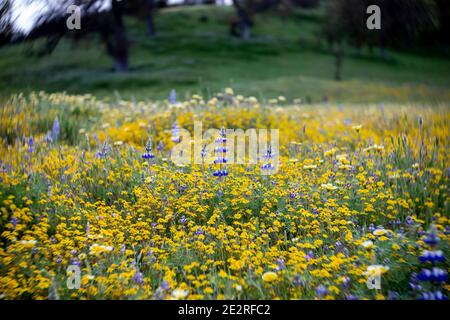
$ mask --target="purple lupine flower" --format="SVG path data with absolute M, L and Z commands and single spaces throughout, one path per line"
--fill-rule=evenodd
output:
M 293 281 L 294 285 L 297 286 L 304 286 L 305 284 L 305 280 L 299 275 L 295 275 Z
M 419 300 L 447 300 L 447 297 L 440 291 L 436 291 L 434 292 L 424 292 L 419 296 Z
M 450 227 L 448 226 L 446 226 L 445 229 L 444 234 L 446 235 L 450 234 Z
M 226 163 L 228 162 L 227 157 L 227 151 L 228 151 L 225 145 L 226 141 L 227 141 L 226 134 L 226 130 L 223 126 L 219 132 L 219 136 L 215 139 L 216 146 L 214 150 L 216 154 L 216 159 L 214 160 L 214 164 L 219 164 L 219 169 L 214 172 L 212 176 L 219 177 L 223 177 L 228 176 L 228 172 L 226 168 Z
M 163 141 L 159 141 L 157 146 L 157 150 L 160 151 L 162 151 L 164 149 L 164 145 Z
M 310 249 L 310 252 L 309 250 L 305 256 L 305 259 L 310 260 L 314 258 L 314 254 Z
M 285 269 L 285 261 L 282 257 L 280 258 L 276 261 L 277 267 L 277 269 L 276 267 L 277 271 L 280 271 Z
M 53 138 L 52 137 L 51 132 L 47 132 L 47 133 L 44 138 L 44 140 L 47 144 L 51 144 L 53 142 Z
M 76 266 L 80 266 L 80 262 L 77 258 L 73 258 L 75 259 L 72 259 L 70 264 Z
M 172 89 L 170 92 L 168 99 L 169 103 L 172 104 L 176 104 L 177 102 L 177 95 L 175 89 Z
M 262 170 L 270 170 L 274 169 L 274 165 L 270 163 L 266 163 L 268 164 L 263 164 L 261 167 Z
M 348 288 L 350 284 L 350 280 L 351 281 L 349 277 L 345 276 L 344 278 L 343 276 L 343 280 L 341 284 L 344 288 Z
M 228 171 L 226 170 L 216 170 L 213 174 L 213 176 L 220 177 L 224 176 L 228 176 Z
M 436 234 L 432 232 L 428 233 L 424 240 L 424 242 L 431 246 L 435 246 L 440 240 L 437 234 Z
M 34 151 L 35 150 L 34 147 L 34 140 L 32 136 L 28 138 L 28 147 L 27 152 L 30 153 Z
M 145 147 L 146 151 L 142 156 L 143 159 L 153 159 L 155 157 L 152 152 L 152 141 L 150 137 L 148 139 Z
M 422 269 L 420 273 L 418 274 L 417 279 L 420 281 L 444 282 L 447 281 L 448 275 L 446 271 L 440 268 L 435 267 L 431 269 L 433 270 L 426 269 Z
M 162 290 L 166 290 L 166 291 L 170 289 L 170 285 L 168 281 L 164 280 L 163 282 L 162 280 L 160 287 Z
M 58 117 L 55 117 L 52 127 L 52 138 L 54 141 L 58 140 L 60 133 L 60 123 L 59 125 Z
M 18 219 L 17 217 L 12 217 L 10 221 L 10 222 L 13 226 L 13 229 L 15 229 L 17 225 L 19 220 Z
M 173 142 L 178 143 L 181 141 L 181 138 L 179 134 L 180 130 L 180 128 L 177 121 L 176 120 L 172 126 L 171 132 L 172 140 Z
M 388 300 L 399 300 L 400 298 L 400 296 L 398 292 L 392 291 L 388 291 Z
M 419 260 L 423 263 L 424 263 L 428 261 L 433 263 L 436 262 L 443 262 L 445 261 L 445 257 L 442 251 L 440 250 L 431 251 L 425 250 L 425 252 L 424 250 L 419 258 Z
M 95 154 L 97 158 L 99 158 L 103 159 L 107 157 L 112 149 L 110 145 L 109 144 L 108 140 L 105 140 L 105 141 L 102 145 L 100 149 Z
M 411 216 L 407 215 L 409 216 L 407 216 L 405 221 L 406 225 L 411 225 L 415 222 L 414 221 Z
M 142 272 L 141 272 L 138 270 L 136 270 L 133 276 L 133 280 L 136 284 L 140 285 L 143 284 L 144 280 Z
M 273 170 L 274 168 L 274 164 L 273 166 L 272 161 L 273 157 L 274 159 L 275 153 L 272 149 L 272 145 L 268 145 L 268 147 L 264 155 L 263 154 L 263 159 L 267 160 L 266 161 L 266 163 L 261 166 L 261 169 L 266 171 Z
M 203 162 L 206 157 L 207 155 L 207 149 L 206 151 L 207 145 L 205 144 L 202 149 L 201 152 L 201 157 Z
M 322 298 L 328 294 L 328 290 L 325 286 L 321 285 L 319 285 L 316 289 L 316 294 L 318 298 Z

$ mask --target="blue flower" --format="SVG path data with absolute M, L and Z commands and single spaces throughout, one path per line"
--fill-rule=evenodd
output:
M 170 92 L 168 99 L 170 104 L 176 104 L 177 102 L 177 95 L 175 89 L 172 89 Z
M 388 300 L 399 300 L 400 298 L 400 296 L 398 292 L 392 291 L 388 291 Z
M 227 141 L 226 136 L 226 130 L 223 126 L 219 132 L 219 136 L 215 139 L 216 146 L 214 149 L 215 155 L 216 153 L 216 158 L 213 162 L 214 164 L 219 165 L 219 167 L 215 172 L 214 170 L 213 176 L 218 177 L 223 177 L 228 176 L 228 172 L 226 169 L 226 164 L 228 161 L 226 155 L 228 151 L 225 145 L 226 141 Z M 203 156 L 203 152 L 207 153 L 206 152 L 205 148 L 203 151 L 202 149 L 202 158 Z
M 161 284 L 160 287 L 162 290 L 168 290 L 170 289 L 170 285 L 169 282 L 168 282 L 164 280 Z
M 280 258 L 276 261 L 277 267 L 277 269 L 276 267 L 277 271 L 280 271 L 285 269 L 285 261 L 282 257 Z
M 30 153 L 34 151 L 34 141 L 33 137 L 29 137 L 28 141 L 27 145 L 28 143 L 28 147 L 27 151 Z
M 213 176 L 220 177 L 228 176 L 228 171 L 226 170 L 219 170 L 221 169 L 217 170 L 213 173 Z
M 321 285 L 319 285 L 316 289 L 316 294 L 318 298 L 322 298 L 326 295 L 328 294 L 328 290 L 325 286 Z
M 305 284 L 305 280 L 299 275 L 295 275 L 293 281 L 294 285 L 297 286 L 304 286 Z
M 417 278 L 420 281 L 427 281 L 444 282 L 447 280 L 448 276 L 446 271 L 442 269 L 435 267 L 431 269 L 433 270 L 426 269 L 422 269 Z
M 133 279 L 135 283 L 139 285 L 143 284 L 144 280 L 142 272 L 141 272 L 138 270 L 136 270 L 133 276 Z
M 153 153 L 152 152 L 152 142 L 151 138 L 149 138 L 146 144 L 146 148 L 145 146 L 146 151 L 142 156 L 143 159 L 153 159 L 155 157 Z
M 60 133 L 60 125 L 57 117 L 55 117 L 52 127 L 52 132 L 51 132 L 53 140 L 58 140 Z
M 17 217 L 12 217 L 10 221 L 10 222 L 13 226 L 14 230 L 15 229 L 17 225 L 19 220 L 18 219 Z
M 96 152 L 96 156 L 97 158 L 101 158 L 103 159 L 107 157 L 111 150 L 111 146 L 109 144 L 108 140 L 105 140 L 104 144 L 103 142 L 101 149 Z
M 164 149 L 164 145 L 163 141 L 159 141 L 158 146 L 157 144 L 157 149 L 158 151 L 162 151 Z
M 274 165 L 270 163 L 267 163 L 261 166 L 262 171 L 263 170 L 270 170 L 274 169 Z
M 424 292 L 419 296 L 419 300 L 447 300 L 447 297 L 440 291 L 436 291 L 434 292 Z
M 172 141 L 176 143 L 179 143 L 181 141 L 181 137 L 179 136 L 180 128 L 177 121 L 176 120 L 172 126 L 171 133 L 172 137 Z
M 444 262 L 445 260 L 445 256 L 444 256 L 442 251 L 440 250 L 431 251 L 425 250 L 425 252 L 424 250 L 419 258 L 422 263 L 427 262 L 427 261 L 430 262 L 434 263 L 435 262 Z

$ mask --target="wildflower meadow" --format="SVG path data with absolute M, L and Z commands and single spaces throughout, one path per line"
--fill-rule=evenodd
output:
M 42 92 L 14 95 L 2 102 L 0 118 L 0 299 L 411 299 L 445 299 L 448 295 L 449 246 L 450 112 L 447 104 L 408 104 L 338 105 L 334 103 L 310 104 L 282 97 L 266 100 L 238 95 L 230 88 L 205 98 L 197 94 L 181 102 L 173 91 L 167 100 L 138 102 L 118 99 L 101 100 L 90 95 L 49 94 Z M 233 163 L 235 137 L 228 134 L 228 129 L 252 129 L 278 130 L 278 148 L 259 144 L 256 161 L 249 161 L 250 137 L 245 137 L 246 150 L 240 163 Z M 204 129 L 217 129 L 209 141 L 193 135 L 195 122 L 201 122 Z M 174 149 L 183 144 L 187 162 L 174 161 Z

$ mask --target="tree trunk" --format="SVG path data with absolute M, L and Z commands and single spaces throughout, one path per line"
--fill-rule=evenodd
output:
M 236 9 L 238 17 L 238 24 L 237 24 L 239 35 L 242 39 L 249 39 L 251 36 L 251 24 L 252 24 L 249 13 L 247 11 L 239 2 L 238 0 L 233 0 L 233 4 Z
M 342 68 L 342 64 L 343 56 L 342 47 L 340 42 L 338 42 L 336 47 L 335 50 L 335 79 L 336 81 L 340 81 L 342 78 L 341 74 Z
M 250 39 L 251 35 L 251 27 L 247 20 L 244 18 L 240 18 L 239 27 L 240 37 L 245 40 Z
M 122 2 L 112 1 L 113 21 L 114 26 L 113 26 L 115 42 L 115 47 L 113 51 L 113 57 L 115 61 L 115 72 L 124 72 L 128 71 L 128 40 L 127 40 L 124 26 L 123 21 L 124 3 Z
M 151 38 L 155 36 L 156 34 L 156 32 L 154 22 L 155 0 L 147 0 L 147 32 L 149 37 Z

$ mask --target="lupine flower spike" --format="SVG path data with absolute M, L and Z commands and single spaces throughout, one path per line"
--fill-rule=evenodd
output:
M 153 153 L 152 152 L 152 142 L 151 138 L 148 138 L 145 149 L 146 151 L 142 156 L 143 159 L 153 159 L 155 157 Z
M 227 142 L 226 134 L 226 130 L 223 126 L 220 131 L 218 136 L 215 141 L 216 146 L 215 149 L 216 159 L 214 160 L 214 164 L 218 165 L 218 170 L 216 170 L 213 174 L 214 176 L 219 177 L 223 177 L 228 176 L 228 172 L 226 168 L 227 158 L 226 156 L 227 152 L 226 142 Z

